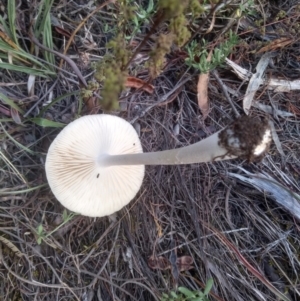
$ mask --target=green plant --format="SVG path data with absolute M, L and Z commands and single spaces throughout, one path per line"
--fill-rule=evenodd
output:
M 169 30 L 173 35 L 173 41 L 177 46 L 181 47 L 187 42 L 191 35 L 189 28 L 189 21 L 185 15 L 190 14 L 195 18 L 200 15 L 203 10 L 202 6 L 194 0 L 159 0 L 159 7 L 163 12 L 165 20 L 169 22 Z
M 32 54 L 25 50 L 23 50 L 19 44 L 17 30 L 16 26 L 17 22 L 16 11 L 16 0 L 9 0 L 7 8 L 7 20 L 0 15 L 0 24 L 3 28 L 3 32 L 0 37 L 0 69 L 5 69 L 11 71 L 19 72 L 42 77 L 47 77 L 50 75 L 55 75 L 53 67 L 55 62 L 53 54 L 49 53 L 45 53 L 45 61 L 49 64 L 42 63 Z M 52 33 L 50 15 L 50 10 L 54 0 L 43 0 L 40 5 L 38 13 L 35 19 L 36 20 L 33 26 L 34 35 L 37 37 L 43 32 L 43 41 L 44 45 L 53 50 Z
M 189 4 L 190 1 L 188 0 L 159 0 L 159 8 L 164 10 L 166 18 L 167 19 L 177 16 L 183 13 L 185 9 Z
M 78 214 L 76 213 L 70 213 L 68 214 L 66 210 L 64 210 L 62 216 L 63 222 L 58 226 L 48 233 L 46 233 L 42 224 L 39 224 L 36 230 L 37 240 L 37 244 L 41 244 L 43 240 L 50 236 L 60 228 L 68 222 L 75 216 Z
M 131 34 L 125 37 L 126 39 L 130 39 L 134 37 L 136 34 L 141 32 L 140 29 L 142 24 L 147 24 L 150 22 L 150 18 L 153 13 L 155 12 L 154 5 L 154 1 L 152 0 L 150 0 L 148 4 L 148 7 L 145 9 L 137 4 L 136 3 L 137 7 L 134 11 L 135 13 L 132 17 L 133 28 Z
M 214 48 L 210 61 L 208 58 L 209 54 L 207 49 L 208 45 L 207 41 L 203 39 L 201 48 L 197 41 L 192 41 L 190 45 L 187 49 L 189 57 L 186 60 L 186 64 L 191 67 L 193 67 L 200 70 L 201 73 L 207 73 L 210 71 L 223 64 L 226 58 L 231 52 L 233 48 L 238 42 L 238 37 L 231 30 L 228 37 L 226 41 L 222 43 L 220 43 L 218 47 Z
M 190 38 L 191 34 L 187 26 L 188 24 L 188 22 L 184 14 L 181 14 L 171 19 L 169 27 L 170 31 L 174 34 L 174 42 L 180 47 Z
M 241 15 L 245 15 L 245 16 L 249 15 L 253 15 L 253 16 L 258 12 L 255 9 L 255 5 L 254 0 L 245 0 L 247 1 L 242 1 L 239 5 L 239 14 Z
M 205 10 L 203 5 L 206 4 L 204 0 L 204 2 L 202 1 L 201 3 L 203 4 L 200 4 L 200 1 L 196 0 L 190 0 L 189 6 L 188 7 L 189 11 L 192 15 L 193 20 L 194 19 L 199 17 Z
M 149 69 L 150 77 L 155 78 L 160 74 L 165 63 L 165 55 L 169 53 L 174 39 L 174 35 L 171 33 L 169 34 L 160 34 L 157 39 L 156 43 L 153 49 L 150 53 L 150 58 L 146 65 Z
M 209 301 L 208 296 L 209 293 L 213 285 L 213 280 L 211 277 L 207 282 L 207 283 L 203 292 L 199 291 L 192 291 L 184 287 L 179 287 L 177 293 L 173 291 L 171 291 L 168 296 L 168 294 L 163 293 L 162 297 L 159 301 Z
M 126 41 L 120 33 L 105 46 L 112 52 L 105 55 L 95 66 L 96 71 L 95 73 L 95 77 L 98 82 L 103 84 L 103 88 L 101 92 L 102 99 L 100 100 L 100 104 L 103 110 L 108 111 L 114 110 L 119 108 L 118 98 L 120 93 L 124 88 L 124 86 L 127 74 L 123 69 L 128 62 L 130 53 L 127 49 Z M 88 88 L 83 93 L 91 93 L 92 90 Z

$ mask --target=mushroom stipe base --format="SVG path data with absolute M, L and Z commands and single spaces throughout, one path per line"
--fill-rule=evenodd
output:
M 234 156 L 248 161 L 249 162 L 257 162 L 261 160 L 265 154 L 269 149 L 271 138 L 271 132 L 268 120 L 267 118 L 255 119 L 251 118 L 247 116 L 244 116 L 237 119 L 231 124 L 227 128 L 220 132 L 219 139 L 219 145 L 224 148 L 228 149 L 228 155 Z M 239 147 L 236 147 L 236 141 Z

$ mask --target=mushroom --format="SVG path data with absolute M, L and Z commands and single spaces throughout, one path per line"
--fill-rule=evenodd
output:
M 72 122 L 61 131 L 52 143 L 47 154 L 45 169 L 50 188 L 60 203 L 70 210 L 86 216 L 97 217 L 109 215 L 119 210 L 130 202 L 140 189 L 144 175 L 145 165 L 167 165 L 188 164 L 232 159 L 238 157 L 252 161 L 260 159 L 268 149 L 271 141 L 271 131 L 267 120 L 252 119 L 247 116 L 240 117 L 230 125 L 222 130 L 194 144 L 177 149 L 146 153 L 143 153 L 140 141 L 136 132 L 132 125 L 123 119 L 112 115 L 100 114 L 102 115 L 91 115 L 82 117 Z

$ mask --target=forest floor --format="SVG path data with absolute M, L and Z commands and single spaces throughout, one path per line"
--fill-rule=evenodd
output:
M 293 301 L 300 300 L 300 8 L 298 0 L 205 1 L 141 0 L 104 1 L 0 0 L 0 301 L 61 300 L 99 301 L 122 300 L 140 301 L 161 300 L 271 301 L 280 300 Z M 49 146 L 62 127 L 80 116 L 104 113 L 117 115 L 130 122 L 138 132 L 144 152 L 172 149 L 192 144 L 227 126 L 239 115 L 247 114 L 252 118 L 268 117 L 274 140 L 261 162 L 250 162 L 241 159 L 179 166 L 146 166 L 145 178 L 139 193 L 126 207 L 110 217 L 91 218 L 69 212 L 56 199 L 49 188 L 45 172 L 45 159 Z M 43 46 L 58 52 L 46 51 Z

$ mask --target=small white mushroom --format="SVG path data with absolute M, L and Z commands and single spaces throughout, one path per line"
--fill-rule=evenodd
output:
M 100 157 L 104 155 L 131 154 L 142 152 L 141 144 L 137 134 L 133 127 L 127 122 L 121 118 L 109 115 L 92 115 L 82 117 L 72 122 L 61 131 L 52 143 L 48 151 L 45 166 L 48 182 L 52 191 L 60 203 L 70 210 L 88 216 L 104 216 L 109 215 L 119 210 L 127 204 L 136 194 L 140 188 L 144 175 L 144 165 L 120 166 L 103 166 L 98 162 Z
M 177 149 L 147 153 L 143 153 L 137 133 L 131 125 L 123 119 L 115 116 L 102 114 L 82 117 L 74 121 L 64 128 L 55 139 L 49 149 L 46 160 L 46 174 L 51 189 L 58 200 L 68 209 L 87 216 L 98 217 L 109 215 L 119 210 L 130 202 L 139 190 L 144 176 L 144 165 L 168 165 L 187 164 L 232 159 L 238 157 L 252 161 L 260 159 L 268 149 L 271 141 L 271 132 L 267 120 L 258 120 L 245 116 L 240 118 L 224 129 L 195 144 Z

